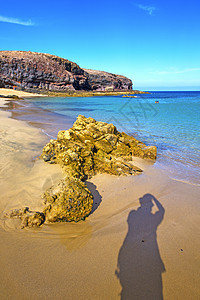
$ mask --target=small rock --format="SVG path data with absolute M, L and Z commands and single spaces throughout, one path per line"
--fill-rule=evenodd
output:
M 13 218 L 19 218 L 21 221 L 22 228 L 27 227 L 38 227 L 43 224 L 45 220 L 45 216 L 43 213 L 35 211 L 30 211 L 28 207 L 25 207 L 21 209 L 16 209 L 12 211 L 11 210 L 10 217 Z

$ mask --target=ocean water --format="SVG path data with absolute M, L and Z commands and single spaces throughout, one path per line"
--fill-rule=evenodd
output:
M 143 94 L 139 95 L 135 98 L 125 98 L 121 96 L 87 97 L 47 98 L 41 98 L 30 100 L 32 104 L 41 110 L 45 110 L 55 115 L 57 119 L 62 118 L 62 123 L 64 127 L 64 119 L 74 121 L 79 114 L 81 114 L 87 117 L 92 117 L 99 121 L 102 121 L 114 124 L 118 130 L 123 131 L 134 136 L 148 145 L 156 145 L 158 149 L 158 157 L 154 167 L 163 168 L 169 176 L 175 179 L 192 183 L 193 184 L 200 184 L 200 92 L 150 92 L 150 94 Z M 62 129 L 55 126 L 60 122 L 55 122 L 54 130 L 52 135 L 56 136 L 57 130 Z M 159 104 L 154 102 L 159 100 Z

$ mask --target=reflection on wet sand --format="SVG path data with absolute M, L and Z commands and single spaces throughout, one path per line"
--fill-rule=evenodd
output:
M 73 118 L 69 115 L 68 116 L 49 111 L 48 109 L 42 109 L 38 107 L 29 101 L 25 100 L 15 101 L 10 100 L 12 101 L 7 101 L 5 106 L 4 106 L 3 110 L 8 111 L 12 113 L 12 118 L 23 121 L 25 121 L 29 124 L 37 128 L 42 129 L 43 132 L 49 136 L 47 139 L 48 141 L 49 137 L 53 138 L 56 138 L 57 134 L 59 130 L 66 130 L 73 126 L 75 119 Z
M 146 299 L 151 300 L 163 300 L 162 285 L 162 278 L 161 276 L 165 269 L 164 265 L 160 256 L 157 240 L 157 236 L 156 234 L 157 228 L 162 221 L 164 216 L 164 209 L 160 202 L 151 194 L 146 194 L 140 199 L 140 206 L 137 210 L 133 210 L 130 212 L 127 220 L 128 224 L 128 232 L 119 253 L 118 260 L 118 270 L 116 270 L 116 274 L 120 281 L 122 288 L 121 295 L 121 299 L 129 299 L 142 300 Z M 157 208 L 157 212 L 153 215 L 152 211 L 153 206 Z

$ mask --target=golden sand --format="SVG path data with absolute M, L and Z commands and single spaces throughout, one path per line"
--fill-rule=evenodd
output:
M 14 96 L 23 97 L 29 98 L 32 97 L 30 98 L 35 97 L 39 97 L 43 96 L 43 95 L 35 93 L 32 93 L 21 91 L 16 90 L 12 89 L 0 88 L 0 95 L 5 96 L 16 95 Z
M 47 139 L 39 129 L 30 126 L 23 122 L 9 118 L 11 113 L 0 111 L 0 188 L 1 192 L 0 203 L 0 299 L 121 299 L 159 299 L 176 300 L 200 299 L 199 279 L 200 259 L 199 253 L 200 245 L 199 233 L 200 223 L 200 187 L 170 179 L 162 171 L 155 168 L 152 163 L 137 159 L 137 165 L 144 169 L 144 174 L 137 176 L 118 177 L 106 175 L 98 175 L 89 180 L 87 184 L 95 196 L 93 213 L 84 222 L 46 225 L 38 229 L 20 230 L 18 221 L 3 218 L 3 213 L 8 210 L 22 206 L 28 206 L 32 209 L 39 209 L 42 205 L 40 194 L 49 186 L 57 181 L 62 175 L 60 168 L 54 165 L 49 165 L 35 158 L 39 155 Z M 1 106 L 6 101 L 2 99 Z

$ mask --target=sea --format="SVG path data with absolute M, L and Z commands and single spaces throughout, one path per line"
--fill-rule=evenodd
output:
M 118 96 L 75 97 L 46 97 L 30 99 L 29 105 L 49 116 L 49 124 L 43 131 L 51 138 L 56 138 L 57 133 L 60 129 L 64 130 L 69 128 L 69 124 L 73 124 L 79 114 L 109 123 L 113 123 L 119 131 L 123 131 L 133 136 L 148 145 L 156 145 L 158 152 L 158 156 L 155 164 L 155 168 L 162 168 L 171 178 L 196 185 L 200 185 L 200 92 L 194 91 L 186 91 L 160 92 L 150 91 L 149 94 L 139 94 L 134 98 Z

